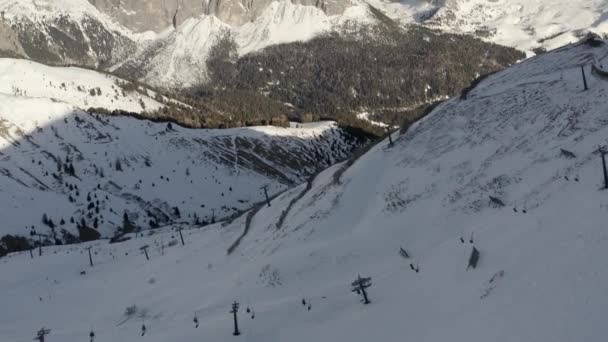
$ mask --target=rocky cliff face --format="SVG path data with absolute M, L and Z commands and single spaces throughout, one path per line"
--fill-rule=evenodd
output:
M 126 27 L 136 32 L 152 31 L 159 32 L 170 26 L 179 26 L 188 19 L 196 17 L 202 14 L 213 15 L 228 25 L 239 26 L 257 19 L 273 0 L 154 0 L 144 1 L 128 0 L 117 2 L 113 0 L 87 0 L 95 7 L 113 18 Z M 320 8 L 328 15 L 342 14 L 351 2 L 347 0 L 292 0 L 292 4 L 298 4 Z
M 150 0 L 146 1 L 130 0 L 123 1 L 107 0 L 87 0 L 94 6 L 102 12 L 107 14 L 126 27 L 136 32 L 152 31 L 159 32 L 172 25 L 175 18 L 175 25 L 179 25 L 186 19 L 197 16 L 204 13 L 205 8 L 202 0 Z

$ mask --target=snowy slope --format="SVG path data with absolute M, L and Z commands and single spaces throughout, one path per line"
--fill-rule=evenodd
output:
M 358 159 L 338 177 L 341 163 L 321 173 L 309 186 L 299 185 L 274 199 L 271 207 L 261 207 L 251 219 L 247 234 L 229 256 L 227 250 L 246 227 L 246 216 L 226 226 L 219 225 L 185 231 L 186 246 L 180 246 L 176 232 L 167 232 L 114 245 L 93 243 L 95 267 L 89 267 L 85 246 L 45 247 L 45 257 L 30 259 L 29 253 L 15 254 L 0 261 L 0 285 L 9 309 L 0 311 L 0 336 L 13 342 L 29 341 L 42 326 L 52 329 L 47 341 L 81 342 L 93 329 L 97 341 L 221 341 L 233 339 L 230 306 L 234 299 L 242 303 L 239 320 L 243 341 L 404 341 L 589 341 L 603 340 L 608 333 L 603 313 L 608 301 L 605 291 L 608 235 L 603 224 L 608 206 L 602 182 L 600 157 L 593 152 L 608 134 L 606 82 L 588 75 L 590 91 L 583 92 L 579 66 L 595 60 L 605 64 L 608 48 L 575 45 L 531 59 L 487 78 L 463 99 L 454 98 L 439 106 L 425 119 L 415 124 L 389 148 L 386 140 Z M 368 292 L 372 303 L 364 307 L 349 286 L 357 274 L 373 277 Z M 477 269 L 466 270 L 472 244 L 482 253 Z M 137 249 L 145 244 L 150 245 L 150 262 Z M 283 226 L 276 227 L 281 215 L 290 205 Z M 398 255 L 400 246 L 410 254 L 410 260 Z M 126 307 L 136 305 L 133 316 L 125 316 Z M 505 203 L 504 208 L 492 203 L 489 195 Z M 140 337 L 142 323 L 148 328 L 145 337 Z M 310 310 L 300 304 L 303 298 L 312 305 Z M 255 313 L 255 320 L 245 310 L 249 306 Z M 419 274 L 410 269 L 410 262 L 419 269 Z M 193 317 L 201 323 L 195 329 Z
M 146 43 L 142 51 L 114 68 L 120 74 L 127 74 L 155 86 L 176 88 L 188 87 L 209 81 L 206 64 L 212 49 L 227 40 L 232 40 L 236 45 L 236 52 L 240 55 L 256 52 L 273 45 L 309 40 L 321 34 L 338 31 L 347 23 L 358 25 L 369 25 L 375 22 L 365 3 L 355 2 L 341 14 L 329 16 L 318 7 L 296 4 L 288 0 L 280 0 L 271 2 L 256 19 L 241 26 L 228 25 L 212 15 L 204 15 L 189 19 L 174 30 L 165 31 Z
M 608 23 L 606 19 L 608 11 L 608 4 L 601 0 L 581 0 L 577 1 L 561 0 L 539 0 L 535 1 L 517 0 L 499 0 L 495 1 L 479 0 L 454 0 L 436 1 L 414 0 L 393 1 L 387 0 L 369 0 L 370 4 L 380 9 L 390 17 L 404 24 L 417 23 L 448 32 L 470 34 L 498 44 L 517 48 L 531 53 L 533 49 L 542 48 L 549 50 L 577 41 L 587 32 L 591 31 L 600 34 L 608 33 Z
M 5 19 L 24 17 L 28 17 L 33 20 L 49 17 L 69 16 L 76 20 L 84 19 L 87 16 L 102 18 L 104 19 L 103 23 L 114 29 L 120 30 L 122 28 L 87 1 L 77 0 L 22 0 L 18 1 L 10 0 L 0 0 L 0 7 L 4 12 Z
M 330 30 L 331 26 L 330 18 L 320 9 L 316 7 L 299 5 L 294 4 L 290 1 L 273 1 L 257 19 L 240 27 L 236 31 L 236 43 L 238 44 L 240 54 L 245 54 L 249 52 L 256 51 L 268 46 L 272 45 L 297 41 L 305 41 L 310 39 L 317 35 Z
M 105 117 L 86 113 L 69 104 L 50 99 L 0 94 L 0 216 L 4 217 L 0 234 L 28 235 L 30 226 L 53 236 L 52 229 L 41 224 L 44 213 L 55 223 L 55 234 L 62 239 L 61 229 L 77 235 L 76 224 L 84 219 L 89 228 L 95 226 L 103 236 L 112 236 L 123 224 L 122 218 L 125 211 L 129 212 L 132 222 L 142 229 L 174 222 L 203 223 L 228 217 L 252 206 L 264 197 L 261 186 L 268 185 L 270 195 L 284 190 L 294 183 L 303 182 L 321 166 L 345 158 L 357 144 L 332 123 L 285 129 L 270 127 L 217 130 L 196 130 L 122 117 Z M 75 168 L 73 176 L 65 167 Z
M 104 108 L 108 110 L 113 110 L 117 109 L 132 112 L 152 111 L 161 108 L 162 104 L 153 99 L 156 93 L 147 89 L 148 97 L 136 91 L 125 92 L 119 85 L 125 81 L 113 76 L 90 70 L 73 67 L 52 67 L 26 60 L 4 58 L 0 58 L 0 93 L 40 98 L 50 98 L 67 103 L 84 110 L 91 108 Z
M 10 57 L 19 56 L 50 64 L 76 64 L 81 65 L 107 67 L 125 58 L 136 51 L 139 37 L 117 23 L 111 18 L 99 11 L 86 0 L 61 0 L 55 1 L 33 0 L 0 0 L 0 56 L 6 56 Z
M 564 0 L 538 1 L 514 0 L 491 1 L 477 0 L 448 0 L 438 11 L 432 19 L 432 25 L 450 31 L 466 33 L 474 33 L 489 34 L 488 39 L 499 44 L 516 47 L 526 51 L 539 47 L 547 49 L 553 49 L 578 40 L 584 32 L 592 31 L 601 34 L 608 33 L 608 2 L 601 0 L 580 0 L 576 1 Z
M 160 86 L 191 86 L 207 79 L 206 62 L 211 50 L 222 38 L 230 33 L 230 27 L 213 16 L 201 16 L 203 17 L 188 19 L 175 30 L 165 33 L 156 41 L 150 42 L 140 55 L 135 56 L 129 63 L 137 63 L 137 72 L 143 75 L 142 80 L 149 84 Z

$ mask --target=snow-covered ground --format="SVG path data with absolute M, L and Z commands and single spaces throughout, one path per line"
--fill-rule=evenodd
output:
M 6 341 L 30 341 L 42 326 L 52 330 L 46 341 L 78 342 L 87 339 L 91 330 L 96 334 L 95 341 L 174 341 L 178 342 L 242 340 L 251 341 L 423 341 L 601 341 L 608 333 L 603 314 L 608 303 L 606 291 L 608 234 L 603 223 L 608 212 L 608 193 L 603 189 L 601 161 L 596 147 L 607 143 L 608 123 L 606 119 L 608 83 L 589 75 L 589 64 L 593 59 L 605 64 L 608 48 L 575 45 L 532 58 L 484 80 L 463 99 L 455 98 L 447 101 L 396 139 L 393 148 L 382 141 L 352 164 L 337 164 L 318 175 L 313 183 L 291 189 L 256 211 L 247 224 L 245 215 L 231 224 L 184 230 L 186 245 L 181 247 L 177 233 L 170 231 L 111 245 L 101 240 L 87 245 L 44 247 L 42 259 L 22 252 L 0 260 L 0 289 L 4 306 L 0 313 L 0 336 Z M 372 304 L 364 306 L 349 285 L 359 275 L 372 277 L 372 286 L 367 290 Z M 236 299 L 242 304 L 238 315 L 241 337 L 232 337 L 231 303 Z M 477 269 L 466 269 L 473 246 L 481 252 Z M 580 64 L 585 64 L 590 90 L 583 91 Z M 248 226 L 247 233 L 230 255 L 226 251 Z M 85 247 L 92 246 L 94 267 L 90 267 Z M 138 248 L 149 244 L 149 262 Z M 401 247 L 409 254 L 409 260 L 398 254 Z M 126 308 L 135 305 L 130 316 L 125 315 Z M 193 321 L 195 316 L 201 325 L 196 329 Z M 141 337 L 142 324 L 148 329 Z
M 526 51 L 539 47 L 547 49 L 553 49 L 577 41 L 584 32 L 592 31 L 601 34 L 608 33 L 608 2 L 601 0 L 580 0 L 574 1 L 566 0 L 532 1 L 523 0 L 493 1 L 475 0 L 471 1 L 455 0 L 448 0 L 435 16 L 437 26 L 445 30 L 466 33 L 473 33 L 481 31 L 487 31 L 491 33 L 488 39 L 498 44 L 510 46 Z
M 132 112 L 154 111 L 164 106 L 154 99 L 156 92 L 146 89 L 148 96 L 136 91 L 124 91 L 120 85 L 127 82 L 114 76 L 76 67 L 53 67 L 30 61 L 20 59 L 0 58 L 0 93 L 33 98 L 49 98 L 68 103 L 84 110 L 91 108 L 104 108 L 108 110 L 113 110 L 117 109 Z
M 153 221 L 161 225 L 173 222 L 204 223 L 225 218 L 250 208 L 265 197 L 261 186 L 268 185 L 270 196 L 303 182 L 320 168 L 347 158 L 359 143 L 332 122 L 299 125 L 293 128 L 259 127 L 219 130 L 200 130 L 118 116 L 101 116 L 84 112 L 89 108 L 117 109 L 137 113 L 162 107 L 152 90 L 124 91 L 120 86 L 124 81 L 112 76 L 80 68 L 50 67 L 26 60 L 0 59 L 0 195 L 0 215 L 3 219 L 0 235 L 11 234 L 27 236 L 33 225 L 40 232 L 66 240 L 63 231 L 78 235 L 77 225 L 84 220 L 87 226 L 96 228 L 104 236 L 112 236 L 122 224 L 125 210 L 139 228 L 148 229 Z M 52 220 L 55 231 L 42 224 L 43 213 Z
M 502 45 L 514 47 L 532 54 L 532 50 L 536 48 L 553 49 L 579 40 L 583 34 L 590 31 L 600 34 L 608 33 L 608 2 L 601 0 L 538 0 L 534 1 L 522 0 L 499 0 L 495 1 L 479 0 L 455 0 L 435 1 L 411 0 L 396 1 L 384 0 L 369 0 L 370 4 L 380 9 L 390 17 L 404 24 L 421 23 L 448 32 L 472 34 L 486 40 Z
M 162 224 L 185 221 L 192 223 L 198 218 L 203 222 L 224 218 L 244 209 L 263 199 L 262 185 L 269 185 L 270 195 L 285 190 L 290 184 L 302 182 L 321 165 L 347 157 L 353 147 L 341 130 L 328 122 L 315 127 L 283 128 L 266 127 L 220 130 L 195 130 L 129 118 L 91 115 L 65 103 L 41 98 L 29 98 L 0 94 L 0 194 L 0 215 L 4 218 L 0 234 L 28 235 L 31 225 L 51 236 L 52 231 L 42 224 L 42 215 L 46 214 L 55 223 L 57 236 L 62 238 L 61 229 L 75 234 L 77 225 L 83 218 L 89 226 L 97 225 L 101 235 L 110 236 L 121 226 L 125 210 L 130 212 L 138 226 L 145 229 L 150 227 L 150 219 Z M 325 156 L 321 163 L 307 162 L 320 154 Z M 76 169 L 73 176 L 64 169 L 70 164 Z M 174 207 L 181 213 L 176 216 Z

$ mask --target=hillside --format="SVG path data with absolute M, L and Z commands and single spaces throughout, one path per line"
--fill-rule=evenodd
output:
M 128 82 L 112 75 L 100 73 L 96 71 L 73 67 L 53 67 L 22 59 L 0 58 L 0 93 L 33 98 L 48 98 L 67 103 L 85 110 L 89 108 L 103 108 L 110 111 L 119 110 L 138 113 L 146 111 L 156 111 L 165 105 L 157 101 L 155 91 L 142 87 L 139 91 L 127 88 Z M 163 102 L 171 102 L 168 98 L 161 96 Z
M 229 217 L 251 207 L 265 197 L 260 187 L 267 185 L 271 196 L 305 180 L 322 168 L 348 157 L 354 149 L 366 142 L 365 138 L 354 136 L 330 122 L 294 126 L 290 128 L 265 127 L 219 130 L 187 129 L 171 123 L 156 123 L 129 117 L 100 115 L 82 109 L 94 107 L 140 113 L 143 109 L 152 110 L 162 107 L 153 92 L 124 91 L 120 86 L 122 81 L 114 77 L 83 69 L 49 67 L 22 60 L 0 59 L 0 172 L 1 214 L 4 218 L 0 236 L 8 234 L 28 236 L 32 227 L 49 236 L 47 243 L 74 242 L 78 236 L 82 240 L 82 227 L 93 228 L 104 238 L 125 231 L 124 215 L 127 211 L 131 228 L 148 229 L 174 222 L 204 224 Z M 163 97 L 163 102 L 173 101 Z
M 192 87 L 193 93 L 208 102 L 219 93 L 231 93 L 237 91 L 248 91 L 257 93 L 281 103 L 289 103 L 294 109 L 294 116 L 311 114 L 321 117 L 339 118 L 345 122 L 362 112 L 370 112 L 375 120 L 387 123 L 399 124 L 408 119 L 411 109 L 457 94 L 479 76 L 500 70 L 524 58 L 524 54 L 514 49 L 487 43 L 468 36 L 447 34 L 415 26 L 404 29 L 375 9 L 366 7 L 360 12 L 371 16 L 369 26 L 341 26 L 345 33 L 326 33 L 306 41 L 274 45 L 257 52 L 234 58 L 238 53 L 237 47 L 228 45 L 213 54 L 207 63 L 212 84 Z M 206 92 L 210 86 L 223 91 Z
M 497 1 L 475 0 L 449 0 L 435 1 L 409 0 L 397 2 L 381 0 L 371 0 L 370 2 L 381 9 L 393 19 L 406 23 L 417 22 L 429 27 L 448 32 L 470 34 L 501 45 L 514 47 L 530 53 L 553 49 L 577 41 L 589 31 L 599 34 L 608 34 L 608 26 L 606 20 L 608 5 L 605 1 L 591 0 L 570 1 L 566 0 L 538 0 L 534 1 L 518 0 Z
M 189 87 L 212 81 L 208 74 L 207 66 L 214 48 L 228 39 L 235 46 L 234 56 L 240 56 L 260 51 L 267 47 L 282 44 L 309 40 L 323 33 L 335 32 L 341 29 L 346 21 L 356 26 L 374 24 L 374 19 L 363 2 L 354 2 L 351 7 L 342 13 L 329 16 L 319 8 L 286 1 L 272 1 L 267 4 L 256 18 L 241 25 L 231 25 L 212 15 L 202 15 L 188 19 L 175 28 L 161 33 L 152 41 L 147 43 L 142 50 L 114 68 L 115 72 L 126 77 L 136 78 L 158 87 L 177 88 Z
M 235 299 L 242 303 L 238 316 L 242 339 L 249 341 L 366 341 L 379 338 L 383 341 L 505 341 L 598 341 L 608 334 L 602 313 L 608 302 L 605 292 L 606 246 L 608 239 L 602 222 L 608 206 L 597 147 L 605 144 L 608 131 L 605 79 L 589 74 L 591 63 L 605 64 L 608 46 L 604 43 L 597 47 L 577 43 L 526 61 L 488 77 L 462 97 L 449 99 L 401 135 L 394 134 L 394 146 L 382 142 L 356 160 L 331 167 L 318 175 L 312 183 L 296 187 L 230 224 L 185 230 L 183 247 L 176 232 L 169 229 L 120 244 L 94 243 L 87 245 L 43 248 L 43 257 L 31 258 L 28 252 L 14 254 L 0 260 L 0 273 L 12 276 L 0 278 L 0 289 L 10 310 L 0 310 L 0 335 L 13 342 L 30 341 L 40 327 L 52 329 L 47 341 L 79 342 L 94 332 L 97 340 L 193 341 L 234 339 L 230 306 Z M 350 286 L 358 275 L 372 277 L 372 286 L 366 290 L 372 303 L 364 306 Z M 476 268 L 466 268 L 473 246 L 481 253 Z M 584 92 L 579 65 L 586 67 L 589 90 Z M 90 268 L 86 246 L 92 247 L 95 266 Z M 150 261 L 138 249 L 148 244 Z M 245 231 L 239 245 L 230 248 Z
M 9 0 L 0 0 L 0 57 L 21 57 L 49 64 L 73 64 L 94 67 L 106 68 L 126 58 L 137 50 L 139 37 L 133 34 L 106 15 L 100 12 L 86 0 L 59 0 L 49 1 L 23 0 L 19 1 Z
M 499 44 L 510 46 L 516 46 L 521 49 L 529 51 L 537 48 L 549 50 L 577 41 L 589 31 L 604 34 L 608 33 L 608 25 L 606 21 L 606 14 L 608 10 L 608 5 L 605 1 L 589 0 L 570 1 L 566 0 L 538 1 L 513 0 L 506 2 L 447 0 L 431 20 L 431 25 L 458 32 L 467 33 L 473 33 L 483 36 Z

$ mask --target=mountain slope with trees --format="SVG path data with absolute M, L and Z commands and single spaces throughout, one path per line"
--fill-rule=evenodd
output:
M 602 340 L 608 333 L 603 314 L 608 301 L 605 289 L 608 239 L 604 223 L 608 206 L 608 180 L 603 175 L 601 146 L 605 146 L 608 132 L 605 68 L 608 44 L 596 41 L 572 45 L 525 61 L 480 80 L 469 91 L 446 101 L 405 131 L 375 145 L 368 152 L 324 170 L 308 183 L 291 189 L 232 221 L 200 229 L 183 224 L 157 229 L 154 234 L 115 244 L 98 241 L 82 245 L 44 247 L 41 258 L 26 251 L 0 258 L 0 284 L 8 310 L 0 310 L 0 337 L 15 342 L 30 341 L 41 330 L 49 341 L 78 342 L 93 335 L 97 341 L 142 339 L 151 342 L 244 339 L 255 342 L 284 341 L 404 341 L 543 341 Z M 586 75 L 586 88 L 581 73 L 581 65 Z

